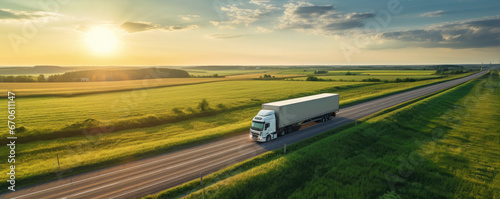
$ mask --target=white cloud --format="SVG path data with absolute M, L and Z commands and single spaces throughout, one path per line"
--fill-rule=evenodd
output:
M 301 2 L 297 3 L 291 3 L 284 5 L 285 9 L 283 16 L 279 18 L 280 23 L 275 28 L 280 29 L 308 30 L 317 33 L 328 35 L 336 35 L 341 34 L 348 30 L 361 27 L 364 25 L 364 20 L 375 17 L 375 14 L 371 13 L 351 13 L 343 14 L 336 11 L 335 7 L 328 5 L 319 6 L 306 2 Z
M 198 28 L 198 26 L 197 25 L 183 26 L 163 26 L 158 24 L 154 24 L 150 22 L 126 22 L 122 24 L 119 27 L 130 33 L 152 30 L 163 30 L 167 31 L 184 30 L 196 28 Z
M 243 37 L 244 35 L 228 34 L 211 34 L 213 35 L 208 35 L 209 38 L 220 39 L 231 39 Z
M 220 8 L 221 11 L 225 13 L 228 20 L 224 21 L 210 21 L 212 24 L 218 26 L 219 28 L 226 29 L 233 29 L 241 25 L 243 25 L 247 26 L 252 23 L 263 17 L 265 15 L 272 11 L 266 8 L 250 9 L 240 8 L 236 5 L 227 5 L 229 6 L 224 6 Z
M 496 16 L 497 17 L 492 17 L 470 20 L 431 26 L 425 29 L 417 29 L 411 30 L 386 32 L 378 34 L 378 38 L 388 40 L 393 40 L 412 43 L 411 46 L 432 47 L 459 48 L 478 48 L 498 46 L 500 43 L 500 17 Z
M 248 3 L 259 5 L 265 5 L 271 1 L 269 0 L 252 0 Z
M 258 32 L 266 33 L 273 32 L 273 30 L 259 26 L 256 28 Z
M 17 11 L 9 9 L 0 9 L 0 21 L 8 21 L 31 20 L 52 19 L 59 18 L 65 16 L 63 15 L 58 13 L 41 11 L 30 12 L 26 11 Z
M 447 13 L 445 12 L 447 11 L 442 10 L 438 10 L 438 11 L 429 12 L 421 14 L 420 17 L 439 17 Z
M 181 19 L 188 21 L 193 19 L 194 18 L 198 18 L 201 16 L 197 15 L 180 15 L 178 16 L 182 18 Z

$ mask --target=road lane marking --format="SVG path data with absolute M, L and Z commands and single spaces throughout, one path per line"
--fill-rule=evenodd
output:
M 110 198 L 111 199 L 117 198 L 143 189 L 148 187 L 155 186 L 155 185 L 163 183 L 171 180 L 179 178 L 186 175 L 191 174 L 195 172 L 197 172 L 212 166 L 217 165 L 223 163 L 221 162 L 222 163 L 217 163 L 213 165 L 210 165 L 194 171 L 190 173 L 168 179 L 154 184 L 146 187 L 142 187 L 142 188 L 131 191 L 114 197 Z M 236 156 L 237 157 L 228 160 L 222 161 L 224 162 L 228 162 L 238 158 L 242 156 L 247 155 L 256 151 L 252 151 L 250 152 Z
M 178 167 L 183 165 L 201 160 L 206 159 L 210 157 L 225 153 L 244 147 L 256 144 L 254 143 L 250 143 L 252 144 L 241 145 L 232 149 L 231 149 L 217 153 L 201 158 L 199 158 L 186 162 L 173 166 L 172 166 L 162 169 L 146 174 L 123 180 L 100 187 L 92 189 L 82 192 L 68 196 L 67 198 L 69 198 L 80 195 L 97 190 L 125 182 L 136 179 L 142 177 L 157 173 L 161 171 L 163 171 Z

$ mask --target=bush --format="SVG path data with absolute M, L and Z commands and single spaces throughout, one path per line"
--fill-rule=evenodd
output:
M 173 108 L 172 110 L 175 114 L 179 115 L 185 113 L 183 111 L 178 108 Z
M 196 110 L 195 109 L 191 107 L 187 107 L 186 110 L 191 113 L 196 113 Z
M 208 109 L 209 108 L 209 104 L 207 100 L 206 99 L 202 99 L 202 101 L 198 104 L 198 108 L 200 111 L 204 111 Z
M 328 71 L 314 71 L 314 74 L 324 74 L 328 73 Z
M 218 104 L 215 106 L 219 109 L 221 109 L 221 110 L 226 108 L 224 104 L 220 103 L 222 104 Z
M 364 79 L 361 81 L 366 82 L 381 82 L 381 80 L 376 78 L 367 78 L 369 79 Z
M 308 75 L 307 79 L 305 80 L 308 81 L 327 81 L 327 80 L 313 76 L 314 75 Z

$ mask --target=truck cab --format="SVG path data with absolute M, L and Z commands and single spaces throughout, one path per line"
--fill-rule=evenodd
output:
M 258 114 L 253 118 L 252 123 L 250 130 L 250 138 L 256 141 L 261 142 L 266 142 L 271 140 L 277 138 L 276 125 L 276 118 L 274 110 L 260 110 Z

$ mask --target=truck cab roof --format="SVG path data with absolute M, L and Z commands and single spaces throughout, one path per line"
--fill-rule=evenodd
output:
M 264 117 L 269 116 L 274 114 L 274 110 L 260 110 L 257 115 L 258 116 Z
M 264 122 L 270 119 L 271 117 L 268 116 L 273 116 L 272 118 L 274 118 L 274 114 L 275 112 L 272 110 L 261 110 L 253 119 L 253 121 L 258 122 Z

